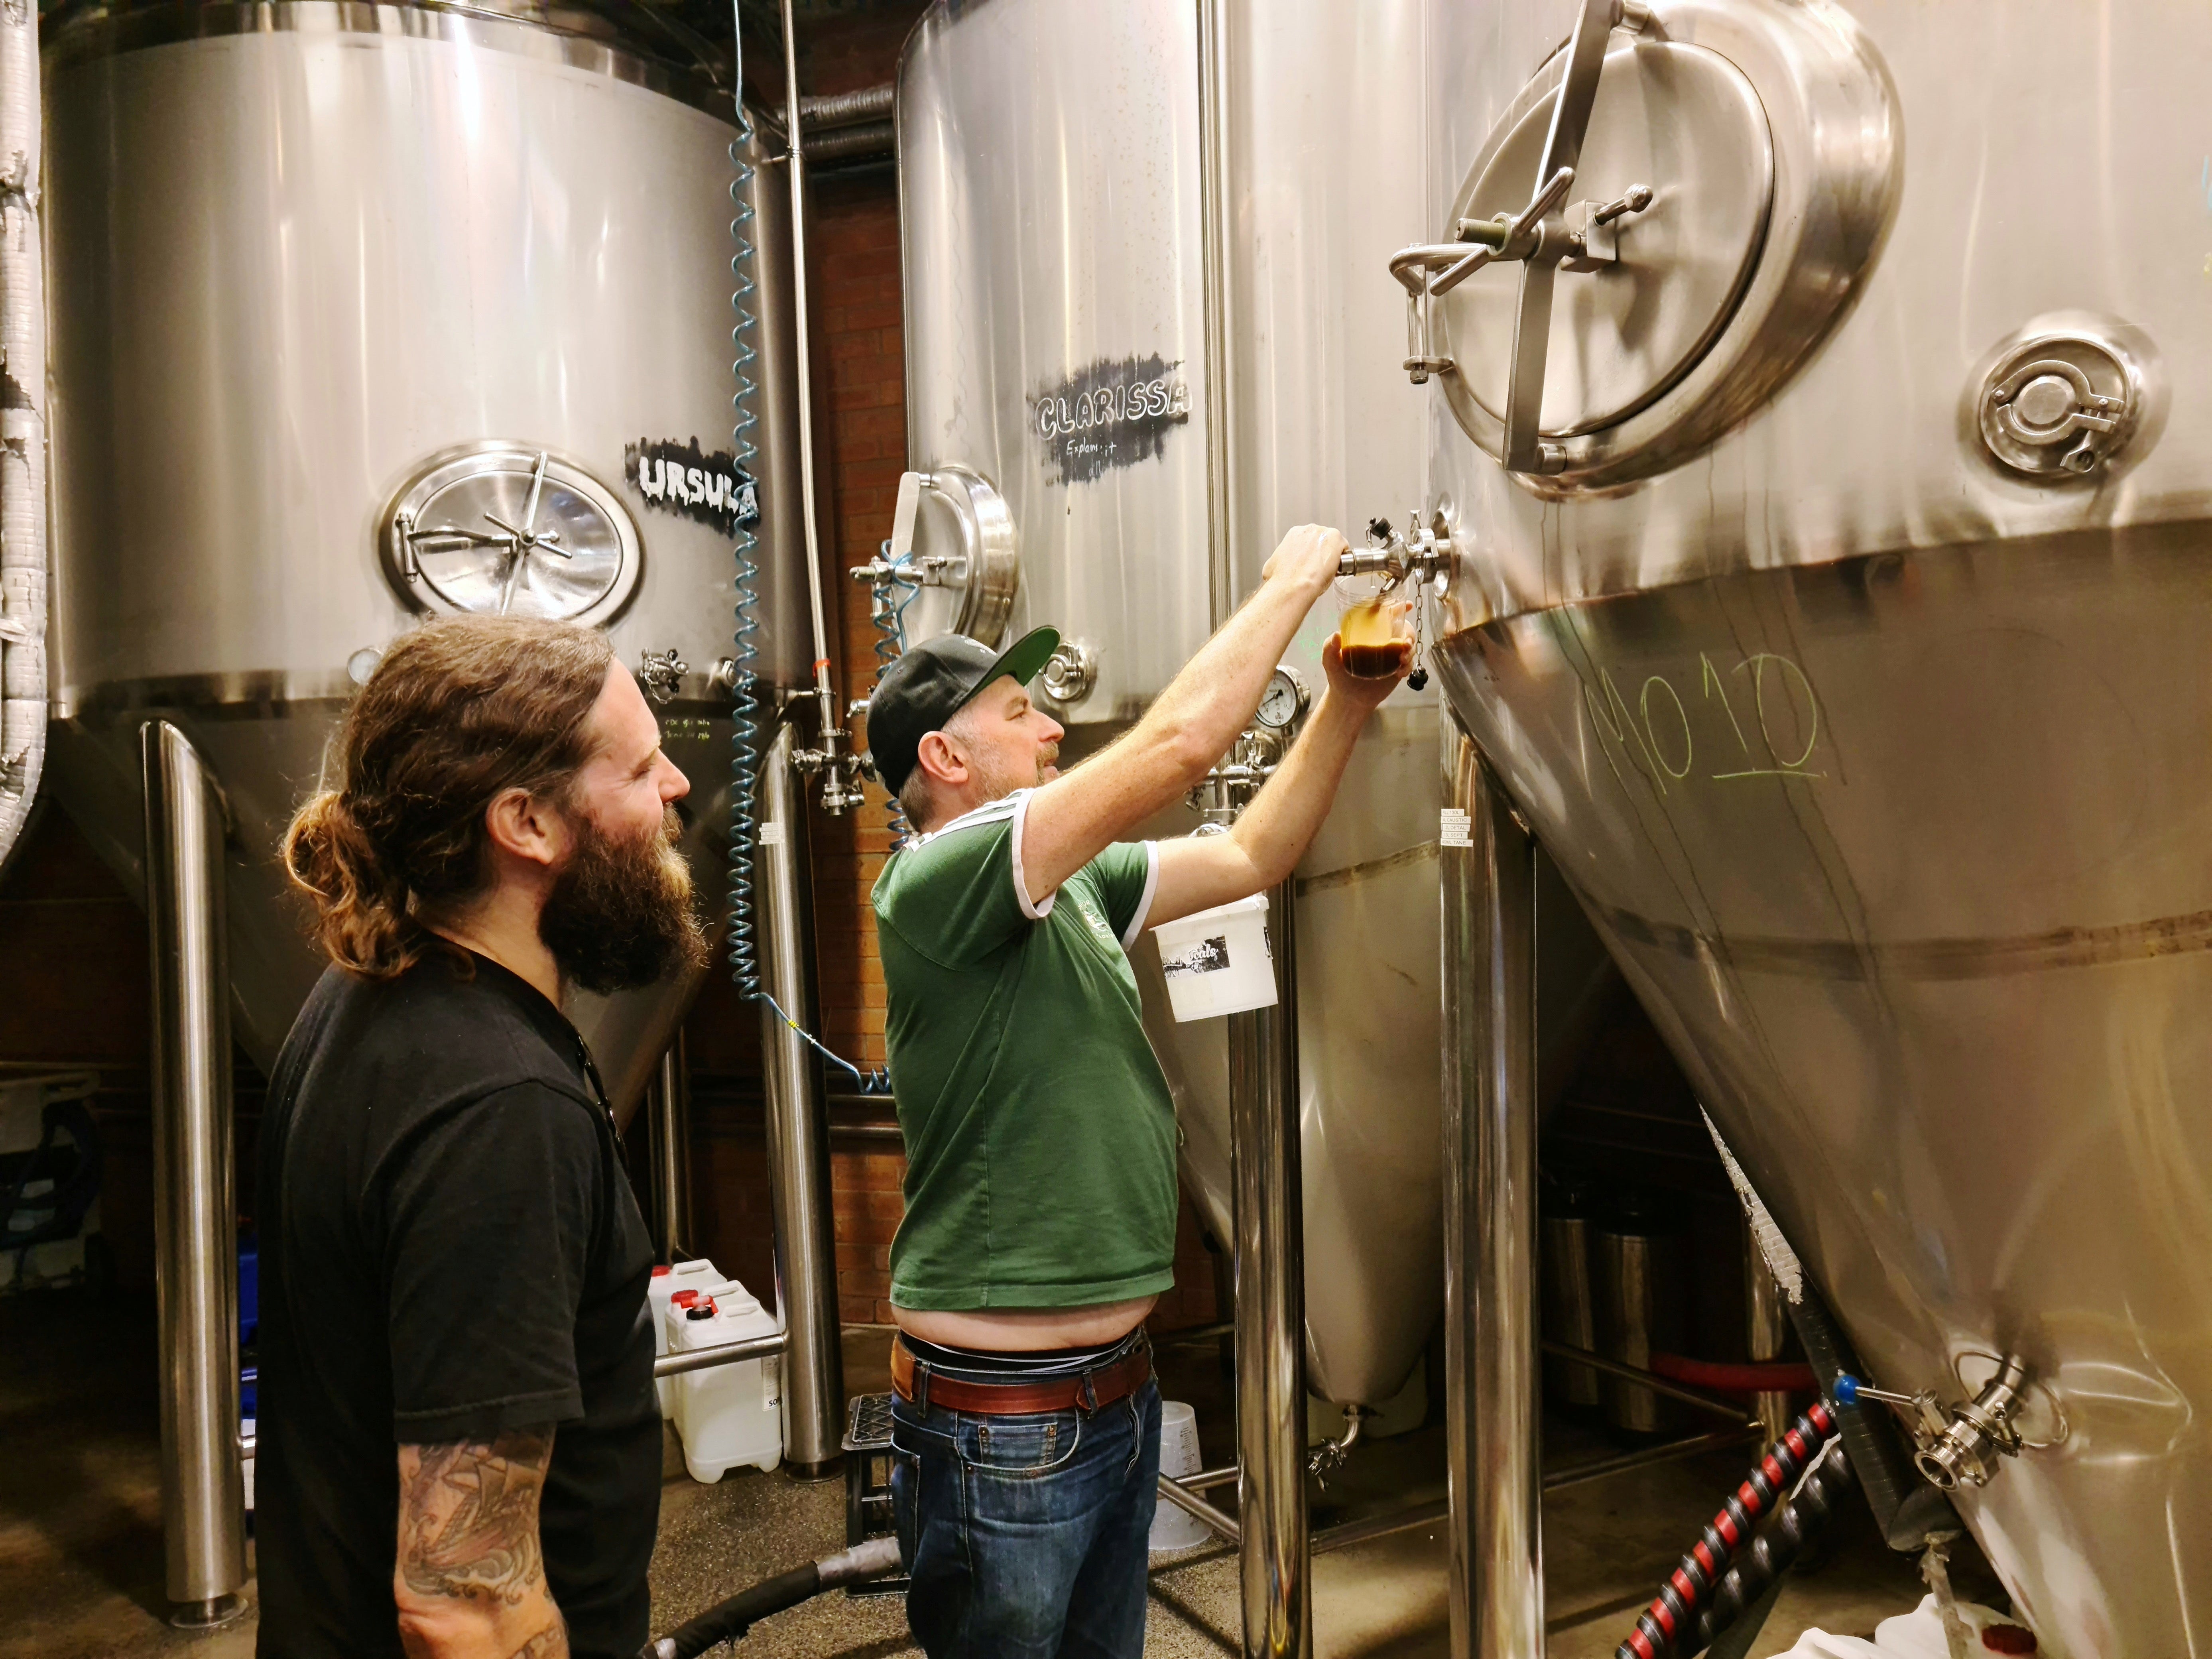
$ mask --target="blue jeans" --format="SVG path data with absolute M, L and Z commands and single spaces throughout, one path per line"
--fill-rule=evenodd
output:
M 894 1401 L 892 1490 L 900 1545 L 911 1580 L 907 1601 L 910 1629 L 931 1659 L 1139 1659 L 1144 1644 L 1148 1587 L 1148 1537 L 1157 1499 L 1162 1413 L 1157 1383 L 1149 1380 L 1135 1393 L 1086 1414 L 1078 1411 L 1017 1416 L 980 1415 Z

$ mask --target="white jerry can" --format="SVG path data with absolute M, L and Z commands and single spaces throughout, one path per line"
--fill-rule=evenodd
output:
M 677 1384 L 676 1425 L 684 1447 L 686 1468 L 695 1480 L 713 1484 L 732 1468 L 749 1465 L 768 1472 L 778 1466 L 781 1455 L 781 1356 L 770 1356 L 681 1373 L 670 1380 Z M 672 1299 L 668 1322 L 671 1352 L 719 1346 L 775 1334 L 777 1322 L 739 1283 L 726 1280 L 711 1292 L 684 1298 L 687 1306 Z
M 710 1260 L 700 1259 L 653 1267 L 648 1290 L 648 1309 L 654 1334 L 656 1359 L 669 1352 L 667 1310 L 674 1293 L 684 1290 L 702 1291 L 724 1281 Z M 656 1378 L 656 1390 L 663 1419 L 672 1419 L 675 1409 L 674 1378 Z

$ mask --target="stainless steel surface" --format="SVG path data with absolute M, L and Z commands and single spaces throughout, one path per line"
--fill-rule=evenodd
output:
M 817 709 L 817 737 L 824 755 L 823 805 L 833 814 L 858 801 L 847 799 L 847 781 L 841 773 L 841 743 L 846 728 L 831 680 L 831 653 L 824 601 L 813 424 L 814 412 L 805 239 L 805 161 L 802 142 L 802 110 L 792 0 L 781 0 L 787 145 L 783 160 L 788 189 L 788 231 L 793 269 L 801 275 L 791 289 L 793 335 L 809 346 L 796 356 L 796 397 L 791 411 L 795 422 L 799 472 L 799 507 L 813 646 L 811 679 Z
M 1783 1291 L 1768 1266 L 1748 1225 L 1745 1232 L 1745 1284 L 1747 1355 L 1753 1363 L 1770 1363 L 1782 1358 L 1789 1335 L 1789 1322 Z M 1767 1391 L 1753 1395 L 1752 1406 L 1768 1443 L 1781 1438 L 1794 1420 L 1791 1397 L 1787 1391 Z
M 239 1438 L 236 1208 L 234 1188 L 230 1037 L 223 932 L 225 810 L 218 781 L 182 732 L 156 720 L 142 728 L 154 1015 L 153 1074 L 155 1262 L 161 1346 L 161 1510 L 168 1600 L 182 1605 L 181 1622 L 198 1627 L 245 1612 L 244 1492 Z
M 910 467 L 933 474 L 947 460 L 969 465 L 996 486 L 1021 537 L 1021 575 L 1008 633 L 1049 622 L 1097 651 L 1094 688 L 1065 712 L 1070 757 L 1096 748 L 1131 720 L 1206 637 L 1220 584 L 1230 605 L 1250 591 L 1280 533 L 1299 521 L 1359 527 L 1420 500 L 1423 414 L 1395 367 L 1399 301 L 1373 285 L 1375 266 L 1428 211 L 1420 169 L 1395 165 L 1420 143 L 1419 100 L 1380 97 L 1346 118 L 1346 88 L 1410 86 L 1422 41 L 1419 0 L 1348 5 L 1229 0 L 1237 46 L 1227 70 L 1230 315 L 1234 533 L 1221 575 L 1206 507 L 1197 8 L 1170 0 L 1088 7 L 1070 0 L 994 0 L 990 6 L 933 6 L 909 41 L 899 82 Z M 1376 1403 L 1397 1394 L 1434 1328 L 1441 1298 L 1437 1130 L 1434 692 L 1398 691 L 1363 736 L 1334 811 L 1297 873 L 1300 1040 L 1309 1384 L 1332 1401 Z M 1167 1014 L 1152 943 L 1131 953 L 1146 995 L 1147 1027 L 1179 1103 L 1184 1181 L 1214 1237 L 1233 1234 L 1225 1043 L 1218 1021 L 1178 1027 Z M 1314 688 L 1337 608 L 1324 601 L 1300 630 L 1287 659 Z M 925 495 L 916 555 L 960 556 L 957 524 Z M 1142 833 L 1179 834 L 1195 820 L 1176 811 Z M 953 597 L 925 592 L 908 617 Z
M 47 338 L 40 181 L 43 113 L 39 70 L 39 16 L 36 6 L 15 6 L 0 15 L 0 384 L 5 386 L 0 399 L 0 869 L 3 869 L 26 823 L 43 774 L 47 740 Z
M 1540 1266 L 1543 1279 L 1542 1328 L 1547 1340 L 1571 1348 L 1594 1352 L 1598 1347 L 1591 1265 L 1591 1221 L 1584 1213 L 1546 1213 L 1540 1218 Z M 1596 1375 L 1588 1365 L 1553 1358 L 1545 1364 L 1546 1388 L 1556 1403 L 1585 1409 L 1598 1405 L 1601 1393 Z
M 909 467 L 930 474 L 949 463 L 972 468 L 997 487 L 1021 536 L 1021 582 L 1007 623 L 1012 636 L 1048 622 L 1101 642 L 1100 683 L 1078 713 L 1086 723 L 1132 719 L 1208 636 L 1212 614 L 1205 558 L 1204 349 L 1200 324 L 1195 8 L 1170 0 L 1089 7 L 1070 0 L 995 0 L 990 6 L 933 6 L 921 19 L 901 58 L 898 107 Z M 917 552 L 959 553 L 949 519 L 926 517 Z
M 1669 0 L 1633 40 L 1616 36 L 1589 110 L 1587 166 L 1560 187 L 1551 134 L 1568 52 L 1559 46 L 1565 10 L 1553 0 L 1480 10 L 1433 7 L 1427 81 L 1436 94 L 1431 162 L 1467 184 L 1427 222 L 1448 227 L 1523 201 L 1553 185 L 1551 209 L 1518 237 L 1532 257 L 1504 270 L 1474 242 L 1449 295 L 1431 306 L 1436 355 L 1459 367 L 1437 377 L 1465 432 L 1493 457 L 1506 456 L 1505 401 L 1486 404 L 1477 387 L 1504 387 L 1509 365 L 1522 364 L 1522 404 L 1533 412 L 1553 350 L 1565 353 L 1550 380 L 1558 410 L 1521 431 L 1508 489 L 1543 494 L 1620 483 L 1674 467 L 1727 432 L 1800 369 L 1857 295 L 1900 198 L 1903 132 L 1882 58 L 1841 7 L 1774 0 Z M 1575 197 L 1607 204 L 1635 183 L 1650 185 L 1654 201 L 1618 231 L 1616 260 L 1587 275 L 1557 274 L 1571 248 L 1564 210 Z M 1483 183 L 1510 153 L 1539 163 Z M 1605 0 L 1576 9 L 1576 40 L 1589 40 L 1581 19 L 1606 13 Z
M 1650 1370 L 1654 1352 L 1680 1352 L 1682 1297 L 1678 1238 L 1649 1220 L 1623 1219 L 1600 1224 L 1595 1237 L 1594 1280 L 1601 1352 L 1619 1365 L 1606 1367 L 1602 1389 L 1607 1419 L 1613 1427 L 1632 1433 L 1649 1434 L 1674 1427 L 1680 1416 L 1651 1389 L 1622 1374 Z
M 1158 1477 L 1160 1496 L 1193 1516 L 1231 1544 L 1242 1545 L 1242 1528 L 1237 1520 L 1198 1496 L 1194 1485 L 1163 1474 Z M 1231 1471 L 1231 1478 L 1235 1479 L 1235 1471 Z
M 946 632 L 963 633 L 994 647 L 1000 642 L 1018 586 L 1019 538 L 1006 501 L 987 477 L 958 463 L 944 463 L 927 472 L 906 471 L 901 478 L 886 564 L 877 562 L 852 574 L 870 580 L 895 568 L 920 591 L 898 596 L 905 601 L 904 625 L 909 639 L 926 639 Z M 934 520 L 939 513 L 950 516 L 951 533 Z
M 1688 371 L 1734 311 L 1764 242 L 1773 193 L 1773 155 L 1765 114 L 1747 80 L 1720 56 L 1690 46 L 1623 40 L 1612 54 L 1583 162 L 1589 183 L 1574 191 L 1613 190 L 1648 176 L 1666 181 L 1665 198 L 1620 230 L 1618 258 L 1577 281 L 1568 259 L 1534 359 L 1513 356 L 1517 295 L 1501 281 L 1474 280 L 1456 289 L 1442 309 L 1456 371 L 1449 388 L 1502 422 L 1507 416 L 1509 368 L 1519 370 L 1532 423 L 1541 392 L 1541 434 L 1555 439 L 1602 429 L 1650 403 Z M 1470 179 L 1454 214 L 1486 216 L 1524 203 L 1546 134 L 1547 111 L 1540 102 L 1526 112 Z M 1663 281 L 1637 280 L 1650 270 L 1664 271 Z
M 783 1356 L 792 1352 L 788 1332 L 779 1332 L 740 1341 L 695 1349 L 673 1352 L 655 1358 L 653 1376 L 660 1377 L 759 1358 Z
M 597 623 L 619 614 L 634 592 L 641 572 L 635 521 L 615 495 L 583 468 L 528 444 L 473 443 L 429 458 L 403 486 L 382 526 L 387 575 L 404 604 L 419 610 L 447 613 L 509 614 Z M 717 471 L 712 478 L 714 506 L 738 486 L 732 474 Z M 665 500 L 657 468 L 653 490 Z
M 648 1139 L 652 1170 L 653 1213 L 656 1260 L 665 1265 L 690 1258 L 692 1230 L 690 1087 L 685 1042 L 680 1028 L 661 1057 L 648 1099 L 651 1114 Z
M 1237 1419 L 1243 1650 L 1248 1659 L 1302 1659 L 1311 1651 L 1311 1595 L 1304 1461 L 1306 1383 L 1302 1317 L 1305 1306 L 1301 1146 L 1297 1114 L 1298 1023 L 1285 1012 L 1295 1007 L 1298 980 L 1296 929 L 1283 927 L 1270 939 L 1279 994 L 1276 1006 L 1227 1017 L 1235 1190 L 1234 1227 Z M 1271 909 L 1279 915 L 1291 896 L 1280 886 L 1270 896 Z
M 1462 740 L 1446 748 L 1453 804 L 1467 814 L 1467 845 L 1447 849 L 1443 875 L 1447 989 L 1446 1264 L 1448 1481 L 1451 1509 L 1451 1644 L 1454 1653 L 1508 1659 L 1541 1653 L 1544 1638 L 1537 1242 L 1534 955 L 1536 931 L 1534 848 L 1474 746 Z
M 1207 562 L 1210 624 L 1217 630 L 1228 620 L 1243 597 L 1235 556 L 1241 525 L 1236 469 L 1241 458 L 1236 420 L 1236 356 L 1240 346 L 1231 267 L 1239 234 L 1232 172 L 1237 150 L 1232 76 L 1241 65 L 1237 39 L 1240 9 L 1229 0 L 1198 0 L 1197 57 L 1201 325 L 1205 372 Z
M 2179 390 L 2161 412 L 2154 362 L 2137 434 L 2087 477 L 2021 473 L 1990 457 L 1975 412 L 1996 353 L 2067 312 L 2133 329 L 2170 365 L 2212 355 L 2201 250 L 2167 214 L 2170 124 L 2212 73 L 2212 18 L 2166 3 L 2105 11 L 1856 0 L 1839 27 L 1887 80 L 1888 128 L 1862 122 L 1851 145 L 1911 135 L 1879 258 L 1827 265 L 1851 297 L 1819 351 L 1784 356 L 1698 460 L 1602 495 L 1562 481 L 1541 501 L 1431 409 L 1431 463 L 1477 568 L 1454 593 L 1438 678 L 1576 890 L 1878 1384 L 1943 1395 L 1964 1353 L 2017 1355 L 2063 1410 L 2071 1431 L 1956 1499 L 2020 1612 L 2053 1659 L 2201 1650 L 2212 1596 L 2212 1456 L 2197 1426 L 2212 1404 L 2212 1286 L 2201 1263 L 2212 1133 L 2199 1109 L 2212 1049 L 2196 1010 L 2212 989 L 2203 608 L 2212 419 Z M 1432 9 L 1435 228 L 1468 166 L 1559 27 L 1554 5 Z M 1777 147 L 1778 226 L 1803 118 L 1705 28 L 1712 11 L 1661 3 L 1659 27 L 1728 55 L 1759 88 Z M 2033 222 L 2056 192 L 2096 226 L 2130 227 L 2129 256 Z M 1716 354 L 1733 351 L 1778 250 L 1771 243 Z
M 806 810 L 802 781 L 792 764 L 796 728 L 786 720 L 766 748 L 760 775 L 756 872 L 763 945 L 761 1009 L 767 1137 L 776 1238 L 777 1309 L 788 1343 L 782 1386 L 784 1461 L 804 1478 L 827 1473 L 840 1459 L 845 1406 L 828 1145 L 828 1125 L 820 1060 L 801 1035 L 776 1015 L 769 998 L 810 1030 L 817 1025 Z
M 228 941 L 239 1038 L 265 1067 L 321 965 L 278 874 L 274 848 L 294 805 L 314 783 L 358 653 L 385 648 L 414 617 L 385 576 L 378 516 L 426 459 L 459 444 L 527 443 L 568 459 L 619 499 L 641 538 L 640 586 L 609 631 L 625 663 L 652 648 L 708 665 L 728 648 L 732 562 L 721 530 L 648 501 L 627 477 L 626 448 L 728 430 L 730 124 L 653 89 L 659 71 L 626 48 L 477 12 L 287 0 L 104 15 L 67 14 L 49 33 L 46 196 L 53 307 L 54 789 L 133 889 L 143 884 L 136 706 L 161 708 L 222 775 L 234 814 Z M 795 393 L 785 201 L 770 187 L 757 191 L 760 312 L 764 676 L 781 687 L 811 675 L 790 414 Z M 694 782 L 685 846 L 705 891 L 720 884 L 730 741 L 726 699 L 663 710 L 665 746 Z M 633 1109 L 690 994 L 689 984 L 575 1006 L 620 1109 Z M 125 487 L 161 456 L 161 489 Z

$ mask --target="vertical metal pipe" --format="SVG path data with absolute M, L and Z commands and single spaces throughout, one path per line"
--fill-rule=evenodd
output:
M 800 506 L 814 645 L 813 684 L 825 749 L 830 747 L 830 735 L 843 729 L 830 674 L 830 658 L 821 565 L 811 381 L 811 339 L 809 319 L 805 170 L 793 0 L 781 0 L 785 54 L 787 150 L 785 157 L 790 195 L 790 239 L 793 276 L 792 293 L 797 379 L 796 427 L 800 468 Z
M 1446 717 L 1445 790 L 1448 805 L 1466 815 L 1442 852 L 1444 962 L 1448 1486 L 1449 1498 L 1451 1651 L 1463 1659 L 1540 1659 L 1544 1640 L 1541 1551 L 1534 1053 L 1534 847 L 1469 739 Z
M 1287 881 L 1270 894 L 1270 932 L 1278 964 L 1279 1004 L 1228 1019 L 1229 1086 L 1234 1170 L 1235 1302 L 1243 1648 L 1248 1659 L 1304 1659 L 1310 1651 L 1310 1561 L 1304 1462 L 1305 1416 L 1303 1212 L 1293 891 Z M 1203 321 L 1207 453 L 1210 611 L 1214 627 L 1224 624 L 1238 603 L 1235 374 L 1230 252 L 1234 244 L 1234 206 L 1231 194 L 1235 0 L 1198 0 Z
M 1289 924 L 1292 885 L 1287 881 L 1269 893 L 1271 939 L 1276 959 L 1279 1001 L 1273 1007 L 1229 1017 L 1228 1032 L 1233 1164 L 1241 1582 L 1244 1653 L 1248 1659 L 1304 1659 L 1310 1651 L 1311 1595 L 1304 1461 L 1305 1411 L 1303 1207 L 1294 930 Z
M 1778 1360 L 1784 1348 L 1788 1329 L 1787 1311 L 1782 1292 L 1747 1224 L 1745 1236 L 1747 1330 L 1748 1358 L 1756 1364 Z M 1792 1421 L 1791 1398 L 1786 1391 L 1765 1391 L 1754 1395 L 1753 1407 L 1770 1444 L 1785 1434 Z
M 154 993 L 153 1078 L 156 1266 L 161 1352 L 162 1506 L 168 1599 L 179 1604 L 171 1622 L 189 1628 L 223 1624 L 242 1613 L 245 1569 L 240 1420 L 230 1035 L 223 887 L 224 806 L 214 776 L 179 728 L 156 720 L 142 727 L 146 881 Z
M 1232 0 L 1199 0 L 1198 23 L 1202 302 L 1208 483 L 1209 590 L 1212 626 L 1219 629 L 1238 605 L 1235 565 L 1237 526 L 1235 511 L 1230 251 L 1234 245 L 1233 212 L 1229 191 L 1231 140 L 1229 75 Z
M 685 1040 L 680 1025 L 661 1058 L 653 1087 L 649 1133 L 654 1204 L 655 1245 L 658 1260 L 667 1264 L 686 1257 L 690 1242 L 689 1085 Z
M 778 1310 L 788 1339 L 781 1364 L 785 1463 L 803 1480 L 828 1474 L 840 1461 L 844 1397 L 824 1091 L 820 1061 L 804 1039 L 763 1002 L 762 1008 L 768 1152 L 775 1206 Z M 792 763 L 797 735 L 787 720 L 781 724 L 765 754 L 761 775 L 756 877 L 763 930 L 762 972 L 765 991 L 793 1018 L 811 1029 L 817 1023 L 806 819 L 801 777 Z

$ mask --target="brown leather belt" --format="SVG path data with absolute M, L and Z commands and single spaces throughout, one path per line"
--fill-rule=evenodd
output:
M 1144 1341 L 1119 1361 L 1091 1370 L 1054 1380 L 984 1383 L 946 1377 L 915 1356 L 902 1340 L 893 1340 L 890 1376 L 899 1398 L 926 1409 L 933 1406 L 962 1413 L 994 1415 L 1030 1414 L 1070 1410 L 1089 1413 L 1132 1395 L 1152 1376 L 1149 1342 Z

